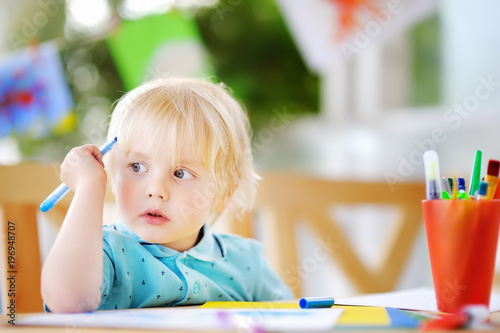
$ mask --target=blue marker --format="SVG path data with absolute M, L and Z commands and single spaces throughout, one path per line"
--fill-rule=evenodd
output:
M 47 212 L 49 210 L 67 194 L 71 190 L 63 183 L 55 189 L 42 203 L 40 206 L 40 210 L 43 212 Z M 117 141 L 116 136 L 114 139 L 107 143 L 103 145 L 100 149 L 101 154 L 103 155 L 110 151 L 113 146 Z
M 470 198 L 466 191 L 465 181 L 464 178 L 460 177 L 458 177 L 457 182 L 457 200 L 469 200 Z
M 332 307 L 335 303 L 334 298 L 330 297 L 314 297 L 310 298 L 302 298 L 299 300 L 299 304 L 300 308 L 304 309 L 309 308 L 327 308 Z
M 479 188 L 477 192 L 476 199 L 477 200 L 483 200 L 487 198 L 487 194 L 489 185 L 489 183 L 484 181 L 481 181 L 479 185 Z

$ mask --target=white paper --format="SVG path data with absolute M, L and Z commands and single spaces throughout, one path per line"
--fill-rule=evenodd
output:
M 377 306 L 382 307 L 390 307 L 409 310 L 438 311 L 434 290 L 431 288 L 418 288 L 413 289 L 384 293 L 370 294 L 355 297 L 335 299 L 335 303 L 339 305 Z M 492 294 L 490 301 L 490 312 L 500 311 L 500 294 Z
M 136 309 L 97 311 L 89 313 L 75 314 L 55 314 L 51 313 L 27 315 L 17 321 L 16 325 L 33 326 L 63 326 L 68 328 L 81 327 L 144 329 L 189 330 L 197 331 L 212 330 L 222 330 L 253 331 L 257 330 L 272 331 L 323 331 L 333 329 L 343 310 L 339 309 L 277 309 L 273 310 L 235 309 L 197 309 L 175 308 L 156 308 L 154 309 Z

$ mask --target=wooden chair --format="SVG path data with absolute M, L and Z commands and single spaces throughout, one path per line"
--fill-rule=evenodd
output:
M 3 312 L 13 299 L 16 313 L 43 312 L 43 304 L 40 293 L 41 260 L 37 224 L 37 216 L 40 212 L 39 207 L 41 203 L 61 182 L 59 178 L 59 165 L 41 164 L 34 163 L 11 166 L 0 166 L 0 258 L 1 276 L 0 293 Z M 65 215 L 72 197 L 70 193 L 46 214 L 48 218 L 56 223 L 61 223 Z M 106 200 L 112 200 L 112 194 L 107 193 Z M 11 280 L 6 279 L 11 276 L 15 278 Z
M 386 183 L 371 183 L 331 181 L 308 176 L 278 172 L 263 173 L 263 179 L 260 185 L 256 205 L 256 211 L 267 211 L 267 214 L 259 214 L 261 220 L 258 226 L 262 228 L 265 236 L 262 240 L 269 254 L 271 264 L 290 286 L 296 297 L 301 296 L 301 287 L 303 282 L 300 277 L 296 240 L 296 227 L 301 221 L 306 223 L 321 241 L 323 247 L 338 264 L 360 293 L 383 292 L 393 290 L 402 272 L 418 233 L 423 226 L 421 202 L 425 195 L 425 187 L 423 183 L 403 183 L 394 185 L 394 190 Z M 339 204 L 366 204 L 395 206 L 400 211 L 398 228 L 393 233 L 381 265 L 375 270 L 371 270 L 363 264 L 337 222 L 332 219 L 329 213 L 334 206 Z M 247 223 L 246 233 L 252 232 Z M 245 227 L 239 227 L 240 231 L 245 232 Z

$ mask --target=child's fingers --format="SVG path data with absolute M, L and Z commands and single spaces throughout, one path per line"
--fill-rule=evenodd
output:
M 77 148 L 77 152 L 80 157 L 83 157 L 88 154 L 92 156 L 97 161 L 98 161 L 101 166 L 104 167 L 104 164 L 102 159 L 102 155 L 100 151 L 95 145 L 87 144 Z
M 61 166 L 61 180 L 67 174 L 72 172 L 83 173 L 93 172 L 91 170 L 101 169 L 102 170 L 97 172 L 102 172 L 104 168 L 104 164 L 102 158 L 102 154 L 96 146 L 88 144 L 83 146 L 73 148 L 68 154 L 64 160 Z M 99 166 L 95 163 L 97 162 Z
M 68 167 L 73 168 L 77 168 L 82 165 L 82 163 L 90 157 L 93 157 L 97 161 L 104 167 L 102 160 L 102 156 L 99 150 L 93 145 L 87 144 L 89 145 L 85 145 L 73 148 L 68 154 L 65 159 L 63 163 L 67 165 Z
M 104 166 L 103 157 L 100 151 L 95 145 L 90 145 L 90 144 L 88 145 L 82 146 L 88 148 L 93 156 L 101 165 L 104 169 Z

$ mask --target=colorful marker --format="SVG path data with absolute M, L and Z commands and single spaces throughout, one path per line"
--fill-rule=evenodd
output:
M 496 200 L 500 199 L 500 187 L 497 186 L 497 188 L 494 194 L 494 195 L 493 199 L 498 199 Z
M 465 182 L 464 178 L 460 177 L 458 177 L 457 182 L 457 192 L 456 199 L 459 200 L 469 200 L 470 198 L 466 191 Z
M 420 330 L 427 331 L 431 330 L 442 331 L 454 330 L 466 327 L 471 330 L 479 330 L 484 327 L 484 324 L 488 322 L 489 314 L 489 310 L 487 306 L 481 305 L 469 305 L 464 307 L 463 311 L 458 313 L 448 314 L 438 318 L 426 321 L 420 326 Z
M 442 177 L 441 180 L 442 194 L 442 198 L 448 200 L 452 198 L 452 192 L 447 178 L 446 177 Z
M 495 192 L 497 188 L 500 168 L 500 161 L 494 160 L 489 160 L 487 172 L 486 180 L 489 184 L 488 192 L 486 196 L 486 199 L 493 199 L 494 197 Z
M 454 181 L 453 177 L 448 177 L 447 179 L 452 193 L 453 193 L 454 185 Z
M 68 187 L 63 183 L 55 189 L 42 203 L 40 206 L 40 210 L 43 212 L 46 212 L 52 208 L 56 204 L 70 191 Z M 117 141 L 116 136 L 114 139 L 107 143 L 103 145 L 100 149 L 102 155 L 106 154 L 113 146 Z
M 469 314 L 463 313 L 458 313 L 454 314 L 451 314 L 435 319 L 424 322 L 421 326 L 420 329 L 424 331 L 430 331 L 434 330 L 438 331 L 443 330 L 454 330 L 459 329 L 465 326 L 469 322 L 470 318 Z
M 457 198 L 457 185 L 455 181 L 454 182 L 454 178 L 450 177 L 449 179 L 448 177 L 448 183 L 449 181 L 452 192 L 452 200 L 456 200 Z
M 304 309 L 309 308 L 327 308 L 332 307 L 335 303 L 334 298 L 330 297 L 313 297 L 309 298 L 302 298 L 299 300 L 299 304 L 300 308 Z
M 426 196 L 427 200 L 442 199 L 442 192 L 440 180 L 439 161 L 437 153 L 434 151 L 426 151 L 423 156 L 425 170 L 426 184 Z
M 481 165 L 482 151 L 478 150 L 476 152 L 474 165 L 473 166 L 473 170 L 471 176 L 469 190 L 469 195 L 470 197 L 474 197 L 479 186 L 481 170 Z
M 476 200 L 482 200 L 487 199 L 487 195 L 489 188 L 489 183 L 484 181 L 481 181 L 479 185 L 479 188 L 476 195 Z

